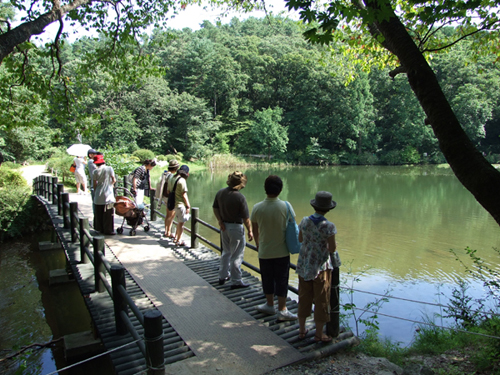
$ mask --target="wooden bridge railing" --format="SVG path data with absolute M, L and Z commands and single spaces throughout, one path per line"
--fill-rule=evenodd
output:
M 69 200 L 69 193 L 61 193 L 62 189 L 62 184 L 57 184 L 57 177 L 45 176 L 41 176 L 42 182 L 34 183 L 34 187 L 42 190 L 40 191 L 36 190 L 38 195 L 42 195 L 49 200 L 49 184 L 45 178 L 50 178 L 54 179 L 58 189 L 54 190 L 54 180 L 52 180 L 52 192 L 57 191 L 57 197 L 55 199 L 58 204 L 58 214 L 63 216 L 64 224 L 64 228 L 71 229 L 72 241 L 75 242 L 78 236 L 76 227 L 78 226 L 77 208 L 76 201 L 72 209 Z M 340 329 L 340 308 L 339 287 L 340 281 L 339 272 L 339 268 L 334 268 L 332 272 L 332 283 L 330 301 L 331 308 L 330 321 L 327 325 L 327 334 L 333 337 L 338 337 Z M 215 244 L 202 236 L 198 233 L 200 224 L 215 232 L 220 234 L 220 229 L 213 226 L 199 218 L 199 208 L 192 206 L 191 213 L 191 228 L 185 227 L 185 230 L 191 234 L 191 248 L 197 248 L 200 240 L 206 244 L 222 253 L 222 245 Z M 151 221 L 157 221 L 157 215 L 165 219 L 165 214 L 161 213 L 157 208 L 158 201 L 155 197 L 155 189 L 149 189 L 150 206 L 149 208 Z M 243 265 L 260 274 L 259 268 L 243 260 Z M 126 175 L 123 179 L 123 187 L 128 188 L 130 185 Z M 298 295 L 298 289 L 291 285 L 288 285 L 288 289 Z M 253 244 L 246 243 L 247 247 L 254 251 L 258 250 Z M 290 262 L 290 268 L 296 271 L 296 265 Z M 84 254 L 82 254 L 82 262 L 84 258 Z M 96 285 L 100 284 L 96 279 Z M 59 210 L 59 205 L 63 207 Z
M 332 275 L 330 303 L 331 306 L 330 321 L 327 325 L 327 334 L 333 337 L 338 337 L 340 329 L 340 302 L 339 293 L 340 277 L 339 268 L 337 267 L 332 270 Z M 213 248 L 222 253 L 222 243 L 219 245 L 215 244 L 202 236 L 198 233 L 200 224 L 215 232 L 220 234 L 220 229 L 213 226 L 199 218 L 199 207 L 191 207 L 191 228 L 185 227 L 185 230 L 191 234 L 191 248 L 198 248 L 198 239 L 202 241 Z M 155 189 L 150 189 L 150 217 L 151 221 L 155 221 L 158 215 L 165 220 L 165 214 L 161 213 L 157 208 L 158 199 L 155 198 Z M 243 265 L 252 270 L 260 274 L 260 269 L 243 260 Z M 288 289 L 298 295 L 298 289 L 291 285 L 288 285 Z M 246 242 L 246 246 L 252 250 L 258 252 L 257 247 Z M 296 265 L 290 262 L 290 268 L 296 271 Z
M 146 360 L 149 374 L 165 374 L 165 365 L 163 340 L 162 315 L 157 309 L 151 309 L 142 313 L 130 296 L 127 292 L 125 280 L 125 268 L 120 265 L 111 265 L 105 256 L 105 245 L 103 236 L 92 236 L 90 232 L 89 219 L 78 215 L 78 202 L 69 202 L 69 194 L 63 192 L 63 185 L 57 183 L 57 177 L 43 175 L 34 179 L 33 188 L 35 194 L 43 197 L 58 206 L 58 215 L 62 215 L 65 229 L 70 229 L 71 242 L 75 243 L 79 239 L 80 251 L 80 263 L 92 263 L 94 267 L 94 277 L 95 291 L 99 293 L 107 291 L 113 301 L 115 320 L 115 326 L 117 334 L 122 335 L 129 332 L 136 341 L 139 348 Z M 144 341 L 140 336 L 129 317 L 128 308 L 132 311 L 144 329 Z M 111 276 L 111 285 L 109 284 L 106 273 Z

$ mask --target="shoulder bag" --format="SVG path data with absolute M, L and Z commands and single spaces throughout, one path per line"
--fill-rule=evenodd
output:
M 171 211 L 175 208 L 175 194 L 177 183 L 181 177 L 179 177 L 175 182 L 173 188 L 170 192 L 168 196 L 167 205 L 167 209 Z
M 290 254 L 297 254 L 300 252 L 301 244 L 298 239 L 299 233 L 299 228 L 296 222 L 291 214 L 290 209 L 289 203 L 285 201 L 287 208 L 287 221 L 285 237 L 288 250 Z

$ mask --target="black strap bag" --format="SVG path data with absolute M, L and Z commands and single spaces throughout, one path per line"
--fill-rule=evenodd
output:
M 167 203 L 167 209 L 171 211 L 175 208 L 175 195 L 176 187 L 178 182 L 181 177 L 179 177 L 175 182 L 172 190 L 169 194 L 168 196 Z

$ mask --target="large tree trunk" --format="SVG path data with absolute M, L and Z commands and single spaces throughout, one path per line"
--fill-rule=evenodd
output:
M 76 0 L 60 8 L 58 1 L 54 1 L 52 10 L 42 15 L 36 19 L 30 22 L 26 22 L 21 24 L 15 28 L 0 35 L 0 64 L 2 63 L 3 59 L 13 52 L 15 47 L 29 40 L 31 36 L 41 34 L 48 25 L 60 19 L 64 15 L 70 11 L 91 2 L 91 0 Z
M 473 194 L 476 199 L 493 217 L 500 226 L 500 200 L 498 196 L 500 189 L 500 174 L 483 156 L 474 146 L 462 128 L 442 90 L 433 71 L 397 16 L 393 13 L 389 20 L 375 24 L 385 39 L 383 45 L 398 57 L 403 69 L 407 73 L 408 80 L 421 105 L 424 110 L 438 140 L 441 150 L 459 181 Z

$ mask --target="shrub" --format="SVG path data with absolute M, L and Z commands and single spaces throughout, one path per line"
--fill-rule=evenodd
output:
M 380 157 L 380 161 L 384 164 L 389 165 L 396 165 L 401 164 L 401 160 L 400 151 L 398 150 L 392 150 L 386 153 L 385 153 Z
M 2 163 L 2 168 L 13 169 L 18 169 L 22 167 L 22 166 L 23 165 L 19 164 L 9 161 L 7 161 Z
M 375 165 L 379 163 L 379 161 L 377 155 L 374 154 L 369 152 L 365 152 L 359 155 L 358 156 L 358 163 L 361 165 Z
M 407 146 L 401 153 L 401 162 L 407 164 L 417 164 L 421 162 L 421 157 L 417 150 L 413 147 L 411 146 Z
M 2 241 L 6 237 L 13 237 L 21 234 L 30 227 L 28 223 L 32 221 L 33 217 L 30 213 L 29 209 L 32 205 L 30 198 L 31 191 L 26 182 L 20 173 L 15 171 L 2 168 L 2 172 L 0 175 L 0 237 Z
M 50 171 L 52 168 L 59 178 L 62 178 L 63 183 L 67 181 L 67 180 L 72 181 L 74 180 L 74 173 L 70 172 L 69 169 L 75 157 L 67 154 L 65 150 L 61 149 L 54 153 L 52 157 L 47 161 L 47 167 Z
M 142 162 L 149 159 L 154 159 L 155 157 L 154 153 L 152 151 L 145 149 L 140 149 L 135 151 L 134 151 L 132 155 L 136 157 Z
M 22 176 L 20 172 L 8 169 L 4 170 L 0 174 L 0 188 L 13 187 L 27 187 L 27 184 L 25 180 Z

